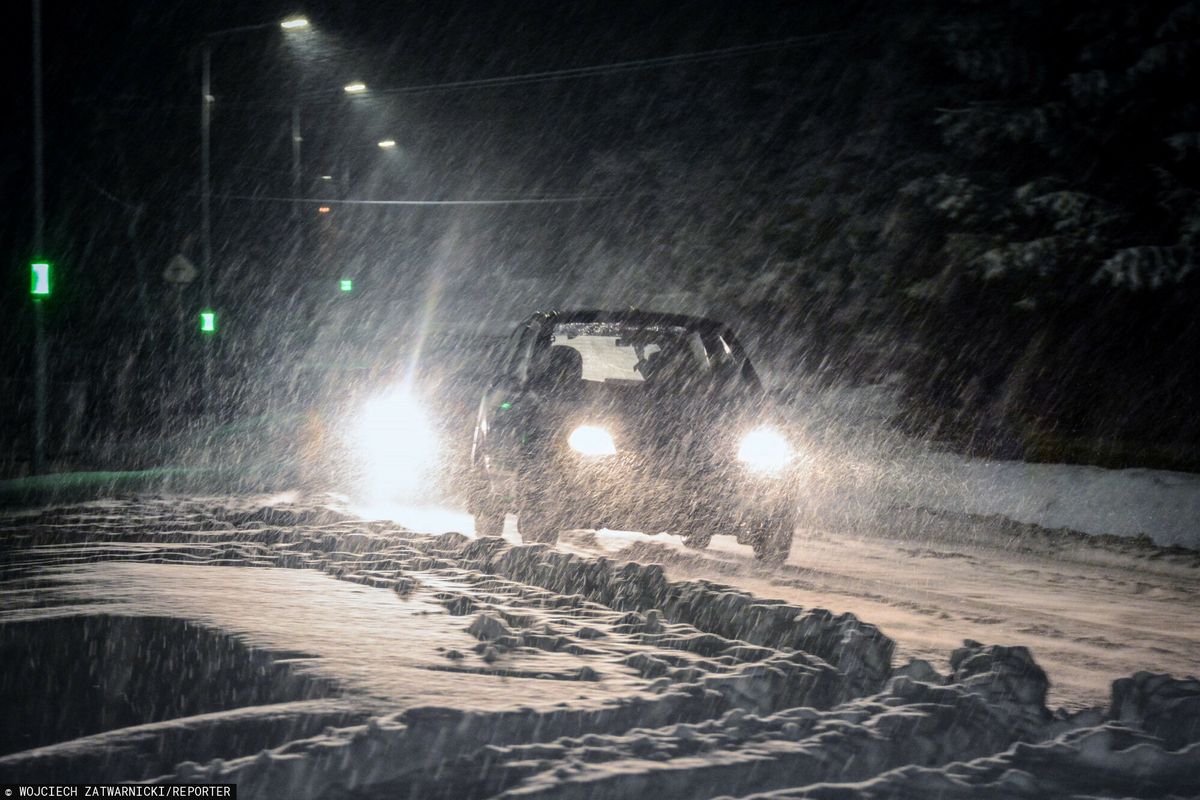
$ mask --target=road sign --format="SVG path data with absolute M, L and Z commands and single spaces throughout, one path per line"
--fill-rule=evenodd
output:
M 194 264 L 182 254 L 176 254 L 169 261 L 163 273 L 163 278 L 168 282 L 178 284 L 189 284 L 198 277 L 198 271 Z

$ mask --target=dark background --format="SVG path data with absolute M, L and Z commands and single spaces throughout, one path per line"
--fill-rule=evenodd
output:
M 896 428 L 986 456 L 1200 469 L 1200 416 L 1196 415 L 1198 244 L 1200 240 L 1200 12 L 1197 3 L 827 2 L 761 4 L 644 2 L 222 3 L 124 1 L 78 7 L 44 4 L 47 258 L 55 263 L 56 292 L 45 305 L 52 352 L 52 450 L 61 461 L 102 461 L 96 442 L 167 429 L 198 410 L 193 364 L 213 354 L 230 415 L 301 357 L 328 311 L 337 277 L 355 277 L 355 316 L 382 329 L 420 305 L 442 321 L 493 320 L 497 331 L 536 307 L 562 302 L 679 306 L 709 311 L 744 329 L 781 367 L 787 392 L 888 382 L 904 392 Z M 0 166 L 6 213 L 0 226 L 0 250 L 8 255 L 0 292 L 4 471 L 21 473 L 29 452 L 32 316 L 27 291 L 32 227 L 28 4 L 11 9 Z M 313 28 L 294 36 L 275 27 L 217 39 L 213 50 L 213 287 L 174 289 L 160 275 L 176 252 L 199 263 L 199 43 L 206 32 L 278 20 L 299 11 Z M 683 63 L 466 87 L 448 84 L 766 43 L 776 45 Z M 546 204 L 473 206 L 320 204 L 322 200 L 575 198 Z M 301 108 L 304 165 L 298 216 L 293 218 L 290 119 Z M 204 305 L 221 310 L 217 342 L 198 336 L 193 315 Z M 340 87 L 356 78 L 372 87 L 368 97 L 346 98 Z

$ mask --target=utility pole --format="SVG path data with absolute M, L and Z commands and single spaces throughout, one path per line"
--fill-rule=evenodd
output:
M 212 305 L 215 300 L 213 292 L 218 284 L 214 275 L 211 208 L 211 114 L 214 101 L 211 84 L 213 42 L 223 37 L 272 28 L 277 25 L 287 32 L 309 28 L 308 19 L 301 17 L 291 17 L 280 22 L 249 25 L 209 32 L 201 38 L 201 144 L 200 185 L 201 207 L 201 281 L 202 301 L 205 305 L 199 316 L 200 330 L 206 340 L 204 348 L 204 409 L 207 414 L 212 408 L 213 363 L 215 342 L 213 334 L 217 333 L 217 313 Z M 294 130 L 293 159 L 294 183 L 298 182 L 298 168 L 299 150 L 298 131 Z M 293 113 L 293 126 L 298 127 L 298 106 Z
M 211 223 L 210 151 L 211 111 L 211 57 L 212 53 L 210 41 L 206 38 L 202 44 L 201 117 L 201 234 L 202 246 L 201 269 L 201 285 L 205 303 L 210 301 L 209 292 L 212 267 Z
M 200 176 L 202 256 L 201 261 L 201 286 L 204 297 L 203 302 L 213 302 L 210 292 L 213 268 L 211 230 L 211 110 L 214 99 L 211 93 L 211 68 L 213 41 L 228 36 L 269 29 L 278 26 L 285 31 L 299 31 L 309 28 L 309 21 L 303 17 L 291 17 L 280 22 L 249 25 L 209 32 L 201 38 L 202 75 L 201 80 L 201 158 Z M 298 107 L 293 113 L 293 124 L 298 127 Z M 298 141 L 294 146 L 294 159 L 299 162 Z
M 44 140 L 43 117 L 42 32 L 41 0 L 32 0 L 33 108 L 34 124 L 33 147 L 34 173 L 34 234 L 33 241 L 35 258 L 44 258 Z M 48 392 L 47 357 L 43 297 L 34 295 L 35 331 L 35 407 L 33 467 L 34 475 L 44 472 L 46 465 L 47 397 Z
M 201 109 L 201 238 L 202 242 L 201 287 L 203 303 L 211 303 L 212 269 L 210 161 L 211 141 L 211 108 L 213 99 L 211 93 L 211 68 L 212 48 L 209 39 L 205 38 L 202 44 Z M 209 412 L 211 406 L 212 362 L 212 342 L 204 342 L 203 389 L 204 414 Z
M 293 104 L 292 111 L 292 200 L 291 217 L 292 221 L 294 257 L 298 259 L 302 248 L 301 218 L 300 211 L 301 175 L 301 148 L 302 144 L 300 112 L 299 102 Z

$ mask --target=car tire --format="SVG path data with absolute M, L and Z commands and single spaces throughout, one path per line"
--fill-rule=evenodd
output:
M 767 521 L 759 528 L 751 542 L 755 558 L 766 563 L 781 564 L 787 560 L 791 547 L 795 524 L 795 520 L 790 514 L 781 518 L 775 518 Z

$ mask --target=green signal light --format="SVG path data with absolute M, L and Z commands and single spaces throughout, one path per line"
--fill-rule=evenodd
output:
M 500 408 L 503 410 L 511 409 L 512 403 L 507 401 L 500 403 Z
M 200 312 L 200 331 L 206 333 L 216 333 L 216 316 L 215 312 L 208 310 Z
M 339 282 L 340 291 L 348 293 L 353 290 L 353 279 L 341 279 Z
M 31 270 L 31 284 L 30 293 L 35 296 L 41 297 L 50 295 L 51 291 L 50 278 L 51 265 L 46 262 L 35 262 L 30 264 Z

